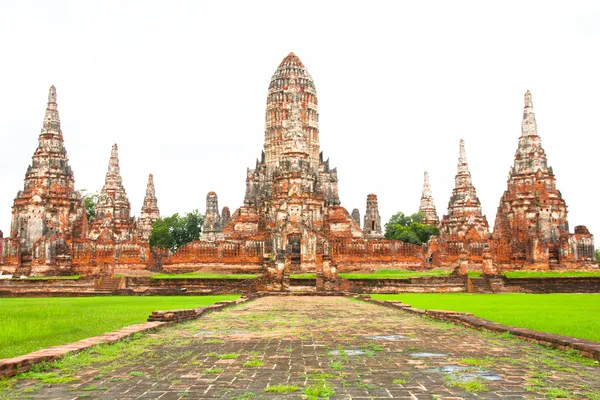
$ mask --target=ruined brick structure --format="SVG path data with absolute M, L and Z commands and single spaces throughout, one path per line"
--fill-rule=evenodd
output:
M 140 218 L 135 220 L 121 179 L 117 145 L 113 146 L 104 186 L 100 193 L 95 216 L 88 224 L 83 198 L 74 188 L 74 180 L 65 151 L 56 102 L 56 90 L 51 87 L 39 144 L 25 177 L 24 190 L 19 192 L 14 202 L 10 237 L 3 238 L 0 231 L 0 271 L 21 274 L 98 274 L 117 269 L 142 269 L 150 267 L 167 272 L 187 271 L 262 272 L 266 289 L 287 289 L 292 272 L 316 272 L 316 287 L 326 290 L 339 290 L 338 272 L 384 268 L 422 268 L 439 265 L 456 269 L 457 273 L 464 274 L 469 269 L 482 268 L 486 276 L 498 271 L 532 265 L 536 267 L 580 267 L 594 263 L 594 239 L 585 226 L 575 227 L 574 234 L 569 233 L 566 204 L 556 187 L 552 169 L 548 167 L 537 131 L 530 93 L 526 94 L 522 133 L 514 163 L 509 174 L 508 187 L 501 200 L 492 237 L 471 178 L 462 139 L 455 183 L 447 214 L 439 221 L 426 172 L 419 211 L 425 215 L 424 223 L 440 226 L 440 236 L 421 246 L 395 241 L 384 240 L 376 195 L 369 193 L 361 230 L 359 210 L 355 209 L 351 215 L 340 203 L 337 172 L 323 156 L 319 145 L 318 102 L 314 82 L 299 58 L 291 52 L 279 65 L 272 77 L 267 95 L 263 152 L 253 168 L 247 170 L 244 204 L 232 213 L 225 206 L 220 214 L 216 192 L 208 193 L 202 238 L 179 248 L 174 254 L 157 249 L 150 250 L 148 242 L 153 222 L 160 216 L 152 178 L 150 174 Z
M 407 260 L 415 265 L 422 262 L 422 247 L 407 244 L 364 239 L 359 223 L 339 203 L 337 170 L 330 168 L 329 161 L 324 159 L 319 147 L 318 104 L 315 86 L 310 75 L 298 57 L 291 52 L 281 63 L 273 75 L 268 89 L 265 122 L 264 148 L 260 158 L 253 169 L 247 169 L 245 204 L 233 213 L 229 222 L 222 225 L 222 240 L 216 237 L 213 243 L 194 242 L 171 257 L 165 267 L 169 270 L 181 270 L 191 267 L 192 260 L 199 260 L 206 255 L 210 255 L 210 263 L 218 263 L 221 269 L 235 268 L 249 270 L 257 263 L 280 281 L 292 271 L 325 271 L 322 276 L 327 280 L 338 266 L 359 265 L 368 258 L 371 265 Z M 368 238 L 381 238 L 381 224 L 374 195 L 374 206 L 368 210 L 369 218 L 373 218 L 376 224 Z M 213 222 L 211 226 L 207 205 L 203 239 L 211 237 L 218 218 L 216 204 L 211 211 Z
M 226 207 L 223 207 L 221 214 L 221 221 L 223 226 L 225 226 L 231 219 L 231 215 L 229 207 L 225 206 Z
M 359 228 L 361 223 L 360 218 L 360 211 L 356 208 L 355 207 L 352 211 L 351 215 L 354 220 L 359 226 Z
M 158 207 L 154 184 L 153 175 L 149 174 L 146 191 L 146 193 L 142 207 L 140 216 L 137 222 L 138 234 L 140 238 L 145 241 L 148 240 L 152 230 L 152 225 L 160 216 L 159 208 Z
M 204 216 L 204 222 L 202 232 L 202 240 L 211 241 L 221 240 L 224 238 L 222 233 L 223 229 L 223 223 L 221 215 L 219 214 L 218 203 L 218 197 L 216 193 L 211 191 L 207 194 L 206 203 L 206 212 Z
M 61 130 L 58 110 L 56 89 L 53 85 L 49 90 L 47 107 L 37 147 L 25 176 L 24 189 L 18 192 L 13 204 L 11 231 L 10 238 L 6 239 L 3 248 L 3 260 L 13 268 L 4 268 L 8 272 L 15 272 L 19 274 L 40 273 L 47 273 L 70 265 L 71 257 L 66 244 L 73 239 L 84 239 L 87 233 L 87 222 L 84 203 L 81 194 L 74 189 L 74 176 L 69 164 Z
M 111 151 L 111 156 L 109 160 L 108 171 L 105 178 L 105 183 L 99 195 L 96 207 L 96 215 L 90 222 L 89 238 L 93 240 L 112 241 L 126 241 L 134 239 L 137 230 L 135 220 L 131 215 L 131 208 L 120 174 L 120 170 L 118 154 L 118 145 L 114 144 Z
M 423 214 L 423 219 L 421 223 L 436 226 L 440 224 L 430 186 L 429 179 L 428 171 L 424 171 L 424 181 L 421 199 L 420 202 L 419 212 Z
M 541 139 L 538 134 L 531 93 L 526 91 L 522 127 L 514 162 L 508 174 L 508 187 L 500 200 L 493 233 L 495 253 L 497 261 L 507 264 L 523 264 L 543 268 L 553 264 L 562 264 L 566 265 L 576 262 L 583 263 L 595 261 L 595 255 L 593 237 L 584 226 L 575 227 L 575 235 L 569 233 L 566 202 L 557 188 L 552 168 L 548 166 L 546 154 L 542 146 Z
M 381 225 L 381 220 L 378 209 L 378 200 L 377 195 L 373 194 L 369 194 L 367 197 L 367 202 L 365 216 L 364 215 L 363 233 L 364 237 L 370 239 L 379 239 L 383 238 L 383 235 Z
M 467 162 L 464 142 L 461 138 L 459 148 L 458 170 L 455 179 L 455 187 L 448 204 L 448 213 L 444 215 L 440 224 L 440 235 L 438 244 L 442 262 L 455 263 L 462 252 L 466 253 L 471 262 L 481 262 L 484 249 L 487 245 L 489 237 L 489 226 L 486 218 L 482 211 L 482 207 L 473 184 Z

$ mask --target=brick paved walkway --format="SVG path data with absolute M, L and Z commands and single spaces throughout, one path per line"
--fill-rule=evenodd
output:
M 61 368 L 30 374 L 28 379 L 20 379 L 5 397 L 18 398 L 184 399 L 224 398 L 229 399 L 317 399 L 318 394 L 335 399 L 403 398 L 408 399 L 465 398 L 552 398 L 559 397 L 600 399 L 600 367 L 592 365 L 592 361 L 510 338 L 456 326 L 347 298 L 335 297 L 266 297 L 190 322 L 166 328 L 128 343 L 106 346 L 97 351 L 69 358 L 55 366 Z M 265 392 L 270 386 L 277 392 Z

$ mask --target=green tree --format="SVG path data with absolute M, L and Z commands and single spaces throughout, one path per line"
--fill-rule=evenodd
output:
M 596 261 L 600 263 L 600 249 L 596 249 L 596 253 L 595 251 L 596 257 Z
M 151 247 L 155 247 L 167 249 L 174 253 L 180 247 L 192 241 L 199 240 L 203 223 L 203 216 L 196 210 L 181 216 L 177 213 L 168 217 L 160 218 L 153 223 L 151 234 L 149 238 L 149 243 Z
M 96 206 L 98 201 L 99 195 L 98 193 L 90 193 L 85 189 L 81 190 L 83 199 L 85 204 L 86 210 L 86 214 L 88 221 L 92 218 L 96 216 Z
M 415 213 L 411 215 L 406 215 L 402 212 L 398 212 L 391 217 L 389 222 L 385 224 L 385 238 L 389 240 L 399 240 L 405 242 L 419 245 L 428 242 L 430 237 L 434 235 L 439 235 L 439 230 L 437 227 L 420 223 L 424 217 L 422 213 Z

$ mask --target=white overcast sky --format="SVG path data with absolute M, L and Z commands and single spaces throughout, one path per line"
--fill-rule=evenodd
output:
M 445 213 L 454 183 L 460 137 L 466 140 L 467 156 L 474 183 L 491 227 L 517 146 L 525 91 L 532 90 L 539 132 L 559 187 L 569 207 L 570 228 L 583 223 L 594 233 L 600 232 L 600 216 L 597 211 L 600 186 L 597 182 L 600 93 L 600 1 L 469 1 L 337 1 L 136 1 L 0 1 L 0 229 L 9 234 L 13 198 L 23 186 L 23 178 L 37 144 L 50 85 L 55 84 L 65 142 L 77 189 L 99 191 L 103 185 L 112 143 L 118 143 L 123 181 L 135 215 L 139 215 L 149 171 L 154 174 L 159 207 L 162 215 L 205 208 L 206 192 L 217 191 L 220 207 L 229 206 L 232 212 L 243 203 L 246 169 L 254 166 L 263 146 L 265 101 L 270 77 L 284 57 L 292 50 L 301 58 L 315 81 L 319 99 L 321 149 L 338 170 L 341 202 L 350 211 L 356 207 L 364 214 L 367 193 L 377 193 L 384 223 L 395 211 L 414 212 L 418 209 L 424 170 L 428 170 L 439 216 Z

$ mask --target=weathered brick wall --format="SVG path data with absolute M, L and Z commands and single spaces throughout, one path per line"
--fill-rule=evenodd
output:
M 341 291 L 351 293 L 394 293 L 447 292 L 467 292 L 467 282 L 466 277 L 417 277 L 419 278 L 395 279 L 341 279 L 341 283 L 340 287 Z
M 504 284 L 500 291 L 507 292 L 542 293 L 600 293 L 600 277 L 557 277 L 553 278 L 502 278 Z
M 255 284 L 254 279 L 203 279 L 199 278 L 181 279 L 158 279 L 142 277 L 126 277 L 125 281 L 123 294 L 175 295 L 212 294 L 218 293 L 221 294 L 232 294 L 253 292 L 255 289 Z
M 424 266 L 424 247 L 399 241 L 385 240 L 343 239 L 331 240 L 331 260 L 338 267 L 340 272 L 356 270 L 363 270 L 387 268 L 403 268 L 420 267 Z
M 93 278 L 81 278 L 79 279 L 12 279 L 0 280 L 0 297 L 39 296 L 69 296 L 88 295 L 93 294 L 96 289 Z

